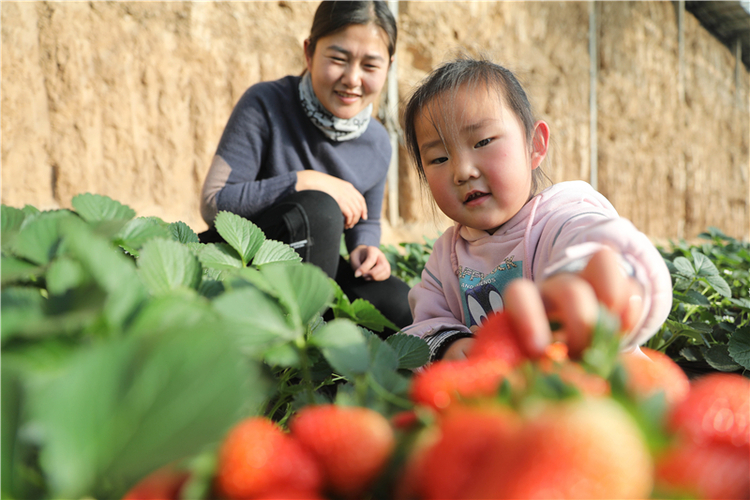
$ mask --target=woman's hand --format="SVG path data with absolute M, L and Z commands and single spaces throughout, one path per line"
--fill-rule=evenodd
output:
M 297 171 L 297 182 L 295 187 L 297 191 L 310 190 L 318 190 L 326 193 L 333 197 L 339 206 L 345 219 L 345 228 L 348 229 L 352 227 L 361 219 L 367 219 L 367 206 L 364 197 L 351 183 L 322 172 L 311 170 Z
M 549 324 L 549 320 L 561 323 L 563 330 L 554 333 L 567 343 L 571 357 L 577 357 L 590 345 L 592 332 L 597 320 L 600 303 L 621 320 L 621 332 L 629 332 L 637 323 L 643 312 L 643 288 L 635 279 L 624 275 L 615 252 L 607 248 L 596 253 L 580 273 L 560 273 L 549 278 L 537 286 L 527 280 L 516 280 L 508 285 L 504 295 L 505 307 L 525 349 L 533 357 L 541 355 L 553 336 Z
M 366 280 L 382 281 L 390 277 L 391 273 L 390 265 L 384 253 L 377 247 L 372 246 L 360 245 L 350 252 L 350 263 L 356 277 L 362 277 Z

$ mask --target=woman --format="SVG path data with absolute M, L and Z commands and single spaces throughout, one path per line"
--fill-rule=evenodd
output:
M 361 298 L 369 301 L 400 328 L 410 324 L 412 319 L 407 300 L 408 286 L 391 275 L 390 265 L 380 249 L 380 214 L 391 151 L 390 141 L 384 126 L 371 118 L 373 106 L 385 84 L 389 67 L 394 57 L 397 34 L 396 22 L 384 1 L 363 2 L 323 1 L 317 9 L 309 37 L 304 43 L 306 70 L 302 76 L 287 76 L 279 80 L 255 84 L 248 89 L 235 107 L 224 131 L 203 187 L 201 206 L 202 217 L 211 227 L 218 211 L 227 210 L 251 220 L 262 229 L 268 238 L 288 243 L 308 262 L 316 264 L 337 281 L 350 300 Z M 219 235 L 212 229 L 200 235 L 203 242 L 217 241 Z M 349 252 L 349 262 L 339 256 L 342 232 Z

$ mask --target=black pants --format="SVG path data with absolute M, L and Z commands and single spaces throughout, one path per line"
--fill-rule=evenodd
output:
M 328 194 L 318 191 L 305 190 L 294 193 L 252 219 L 268 238 L 286 243 L 293 247 L 304 261 L 317 265 L 336 281 L 351 301 L 361 298 L 370 302 L 387 318 L 400 328 L 407 326 L 413 321 L 408 302 L 409 286 L 394 275 L 383 281 L 367 281 L 361 278 L 355 278 L 350 264 L 340 256 L 341 237 L 344 230 L 344 218 L 336 201 Z M 213 228 L 199 235 L 199 239 L 203 243 L 224 241 Z M 388 330 L 380 335 L 386 336 L 395 332 Z

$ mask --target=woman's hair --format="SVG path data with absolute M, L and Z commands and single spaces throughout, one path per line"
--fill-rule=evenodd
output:
M 330 1 L 324 0 L 319 5 L 314 16 L 309 38 L 308 55 L 312 55 L 320 38 L 333 34 L 353 24 L 366 25 L 371 23 L 383 29 L 387 36 L 389 57 L 394 56 L 397 39 L 397 23 L 385 1 Z
M 528 150 L 531 152 L 534 128 L 536 121 L 528 97 L 515 75 L 509 70 L 484 58 L 472 58 L 465 55 L 446 63 L 431 72 L 410 97 L 404 112 L 404 135 L 408 150 L 416 165 L 421 181 L 426 182 L 425 174 L 416 137 L 415 122 L 419 114 L 432 104 L 436 104 L 437 97 L 444 98 L 448 109 L 453 109 L 450 105 L 461 87 L 465 85 L 470 91 L 477 90 L 490 92 L 494 90 L 501 102 L 505 103 L 519 119 L 523 128 Z M 535 194 L 543 184 L 547 176 L 541 169 L 533 170 L 531 195 Z

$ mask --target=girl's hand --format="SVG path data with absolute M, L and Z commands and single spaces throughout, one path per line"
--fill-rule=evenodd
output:
M 597 320 L 599 303 L 603 305 L 621 320 L 621 332 L 628 332 L 635 326 L 643 311 L 643 288 L 638 282 L 624 274 L 620 267 L 616 253 L 610 249 L 602 249 L 593 256 L 585 268 L 579 273 L 561 273 L 553 276 L 536 286 L 528 280 L 516 280 L 508 285 L 505 294 L 505 308 L 521 338 L 521 342 L 532 357 L 542 355 L 546 346 L 554 339 L 548 321 L 560 322 L 562 330 L 554 333 L 567 343 L 571 357 L 577 358 L 590 343 L 592 331 Z
M 310 190 L 316 190 L 324 192 L 332 196 L 339 206 L 345 219 L 345 228 L 349 229 L 355 225 L 360 219 L 367 219 L 367 206 L 364 197 L 351 183 L 325 173 L 312 170 L 297 171 L 297 182 L 295 186 L 297 191 Z
M 366 280 L 382 281 L 390 277 L 391 273 L 390 265 L 384 253 L 377 247 L 372 246 L 360 245 L 350 252 L 350 263 L 356 277 L 362 277 Z

